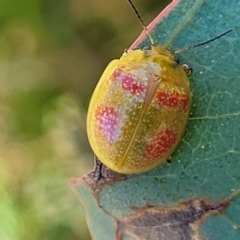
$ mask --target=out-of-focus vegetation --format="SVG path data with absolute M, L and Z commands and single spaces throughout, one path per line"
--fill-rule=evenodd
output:
M 96 0 L 1 0 L 0 5 L 0 142 L 0 240 L 35 240 L 39 239 L 50 240 L 90 240 L 83 211 L 78 201 L 68 185 L 68 179 L 73 176 L 79 177 L 90 170 L 93 165 L 93 157 L 87 140 L 85 128 L 85 120 L 87 105 L 94 87 L 107 63 L 112 59 L 121 55 L 124 49 L 129 46 L 142 30 L 126 0 L 122 1 Z M 134 0 L 139 9 L 145 21 L 149 22 L 167 2 Z

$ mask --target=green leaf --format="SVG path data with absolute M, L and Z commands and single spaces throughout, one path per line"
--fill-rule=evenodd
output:
M 171 163 L 166 163 L 151 171 L 137 175 L 128 175 L 123 181 L 109 180 L 110 178 L 95 191 L 93 173 L 82 178 L 71 181 L 71 185 L 79 197 L 86 211 L 89 227 L 94 240 L 108 239 L 180 239 L 180 235 L 173 235 L 182 229 L 182 239 L 214 239 L 223 240 L 240 239 L 240 230 L 235 228 L 233 222 L 240 225 L 240 201 L 236 194 L 240 188 L 239 164 L 240 160 L 240 102 L 239 98 L 240 90 L 239 72 L 240 66 L 240 2 L 236 0 L 229 2 L 225 0 L 214 1 L 210 0 L 183 0 L 181 1 L 173 1 L 167 9 L 157 17 L 149 27 L 152 36 L 158 44 L 164 44 L 174 51 L 189 46 L 211 39 L 229 29 L 233 28 L 232 32 L 221 38 L 204 46 L 183 51 L 179 54 L 180 62 L 185 63 L 193 69 L 193 73 L 190 79 L 193 96 L 193 102 L 189 120 L 184 137 L 172 156 Z M 149 40 L 142 35 L 131 47 L 150 45 Z M 194 214 L 187 220 L 187 212 L 196 213 L 199 209 L 199 202 L 201 213 L 197 221 L 193 219 Z M 154 216 L 162 217 L 166 217 L 165 222 L 154 224 Z M 151 230 L 147 238 L 140 232 L 137 238 L 137 227 L 146 232 Z M 161 235 L 169 232 L 172 233 L 171 238 Z M 173 226 L 176 216 L 180 216 L 180 220 Z M 221 213 L 224 209 L 227 216 L 221 214 L 213 215 L 211 213 Z M 151 209 L 150 205 L 154 206 L 151 214 L 145 215 Z M 195 230 L 187 227 L 194 223 Z M 169 224 L 168 230 L 164 229 L 164 224 Z M 180 226 L 184 222 L 186 226 Z

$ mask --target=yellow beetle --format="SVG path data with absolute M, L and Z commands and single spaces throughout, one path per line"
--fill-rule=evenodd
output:
M 110 63 L 102 75 L 92 96 L 89 107 L 87 119 L 87 132 L 91 147 L 98 158 L 109 168 L 117 172 L 129 174 L 132 173 L 137 173 L 149 170 L 166 161 L 172 153 L 182 137 L 188 118 L 191 101 L 191 95 L 188 78 L 185 69 L 179 64 L 174 55 L 167 48 L 160 46 L 152 46 L 148 48 L 141 49 L 125 52 L 119 60 L 115 60 Z

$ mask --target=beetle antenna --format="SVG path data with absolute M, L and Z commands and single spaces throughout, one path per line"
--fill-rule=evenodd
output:
M 215 40 L 220 38 L 225 35 L 231 32 L 233 29 L 230 29 L 217 36 L 213 38 L 198 44 L 186 47 L 176 51 L 175 53 L 177 53 L 193 48 L 201 46 L 209 43 L 215 41 Z
M 128 0 L 128 1 L 131 6 L 131 7 L 135 13 L 144 30 L 145 30 L 150 40 L 151 44 L 152 45 L 156 44 L 155 43 L 152 37 L 149 32 L 149 31 L 146 26 L 139 13 L 137 9 L 131 0 Z

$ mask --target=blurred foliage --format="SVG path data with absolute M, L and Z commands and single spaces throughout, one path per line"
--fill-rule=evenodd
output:
M 68 179 L 73 176 L 77 177 L 89 171 L 93 166 L 92 154 L 87 140 L 85 128 L 85 120 L 87 105 L 94 87 L 102 71 L 110 60 L 121 55 L 124 49 L 128 47 L 142 30 L 127 2 L 128 1 L 90 0 L 86 1 L 82 0 L 1 0 L 0 5 L 0 121 L 0 216 L 2 220 L 0 226 L 0 239 L 9 240 L 47 239 L 70 240 L 86 240 L 90 239 L 82 209 L 77 199 L 68 186 Z M 166 1 L 158 1 L 136 0 L 135 3 L 147 24 L 166 5 Z

